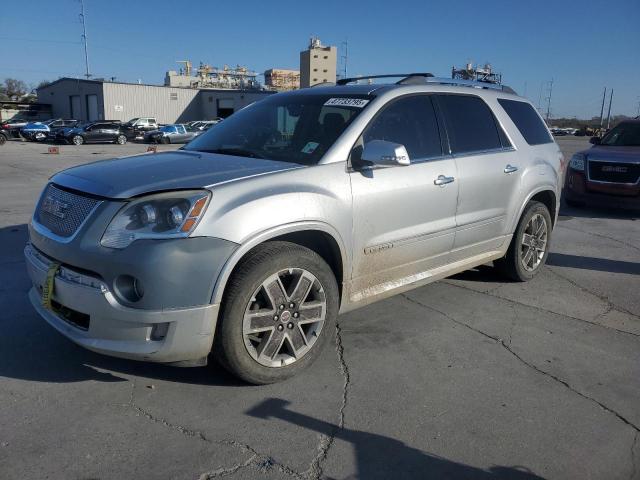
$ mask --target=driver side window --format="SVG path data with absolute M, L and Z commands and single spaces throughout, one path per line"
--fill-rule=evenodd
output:
M 431 97 L 427 95 L 413 95 L 391 101 L 378 113 L 366 128 L 352 153 L 352 161 L 358 162 L 364 144 L 374 140 L 382 140 L 404 145 L 408 153 L 412 163 L 421 159 L 437 157 L 442 155 L 442 147 L 437 120 Z

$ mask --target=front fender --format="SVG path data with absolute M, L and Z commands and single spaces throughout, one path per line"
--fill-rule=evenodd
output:
M 306 231 L 315 231 L 327 233 L 335 240 L 339 248 L 343 266 L 348 265 L 347 250 L 345 247 L 344 242 L 337 230 L 325 223 L 313 221 L 302 221 L 278 226 L 262 232 L 246 240 L 233 254 L 227 261 L 219 275 L 214 287 L 211 304 L 219 304 L 222 300 L 226 285 L 233 271 L 242 258 L 252 249 L 261 244 L 267 241 L 290 233 Z M 338 283 L 343 279 L 337 279 Z

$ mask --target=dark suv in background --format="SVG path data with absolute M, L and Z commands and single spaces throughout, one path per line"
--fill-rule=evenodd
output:
M 579 206 L 587 204 L 597 206 L 605 206 L 640 209 L 640 120 L 636 119 L 621 122 L 602 138 L 594 137 L 589 140 L 595 145 L 587 150 L 576 153 L 571 159 L 566 177 L 563 196 L 568 204 L 574 206 Z
M 120 122 L 99 121 L 93 122 L 74 128 L 60 130 L 57 134 L 55 140 L 59 142 L 81 145 L 84 143 L 111 143 L 126 144 L 127 138 L 121 129 Z

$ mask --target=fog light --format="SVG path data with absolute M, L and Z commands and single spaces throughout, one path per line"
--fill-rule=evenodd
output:
M 158 324 L 154 324 L 151 331 L 150 340 L 157 341 L 162 340 L 166 337 L 169 327 L 170 323 L 160 323 Z
M 115 289 L 118 295 L 129 302 L 137 302 L 144 296 L 144 289 L 142 283 L 136 278 L 130 275 L 119 275 L 115 281 Z

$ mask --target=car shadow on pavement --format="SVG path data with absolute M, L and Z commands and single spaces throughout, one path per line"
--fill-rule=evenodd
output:
M 0 337 L 0 377 L 44 382 L 67 383 L 91 380 L 102 382 L 119 382 L 128 381 L 128 375 L 173 382 L 228 386 L 246 386 L 211 360 L 207 367 L 186 368 L 115 358 L 94 353 L 76 345 L 57 332 L 38 316 L 28 300 L 27 294 L 31 285 L 23 258 L 23 250 L 28 238 L 26 224 L 0 227 L 0 307 L 0 327 L 3 333 Z
M 284 421 L 351 444 L 355 452 L 357 472 L 348 478 L 377 479 L 413 479 L 417 478 L 432 479 L 476 479 L 485 480 L 494 479 L 533 480 L 542 478 L 523 467 L 515 466 L 511 467 L 495 466 L 485 470 L 455 462 L 421 451 L 393 438 L 364 431 L 338 427 L 333 424 L 287 409 L 288 401 L 271 397 L 246 412 L 248 415 L 263 419 L 275 419 Z
M 609 208 L 585 206 L 581 207 L 574 207 L 562 202 L 558 217 L 558 221 L 565 221 L 570 220 L 575 217 L 579 218 L 602 219 L 606 219 L 629 220 L 634 221 L 640 219 L 640 209 L 636 210 L 632 210 L 617 208 Z
M 547 259 L 547 264 L 554 266 L 575 268 L 596 271 L 612 273 L 621 273 L 633 275 L 640 275 L 640 263 L 634 262 L 606 259 L 602 258 L 585 256 L 557 253 L 551 252 Z
M 454 280 L 458 280 L 478 282 L 489 283 L 509 283 L 509 280 L 496 268 L 492 265 L 485 264 L 459 273 L 448 278 Z

